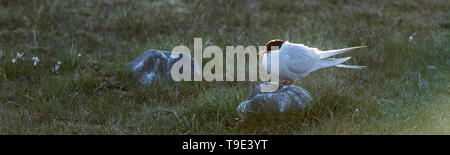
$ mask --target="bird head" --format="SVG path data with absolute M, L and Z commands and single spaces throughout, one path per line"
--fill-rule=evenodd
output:
M 266 45 L 266 50 L 264 50 L 258 53 L 258 55 L 262 55 L 265 54 L 270 53 L 270 50 L 271 52 L 273 48 L 276 49 L 280 49 L 282 45 L 285 41 L 279 40 L 280 39 L 276 39 L 274 40 L 270 40 Z

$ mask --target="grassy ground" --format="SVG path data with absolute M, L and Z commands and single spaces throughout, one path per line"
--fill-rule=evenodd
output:
M 0 86 L 0 134 L 450 134 L 449 48 L 450 4 L 447 0 L 394 0 L 361 1 L 339 0 L 307 1 L 184 1 L 172 0 L 168 1 L 84 0 L 11 0 L 8 5 L 0 5 Z M 295 83 L 310 91 L 316 100 L 303 112 L 278 115 L 266 115 L 252 116 L 242 121 L 236 111 L 237 105 L 244 100 L 259 82 L 222 82 L 182 83 L 144 87 L 132 80 L 124 69 L 125 65 L 148 49 L 171 50 L 174 46 L 182 44 L 193 47 L 193 37 L 202 37 L 205 45 L 217 45 L 221 47 L 229 45 L 263 45 L 269 40 L 277 38 L 298 42 L 324 50 L 366 44 L 366 49 L 355 51 L 342 56 L 353 56 L 349 64 L 367 65 L 368 69 L 358 70 L 331 68 L 318 71 Z M 17 53 L 25 53 L 13 64 L 12 59 L 17 57 Z M 37 57 L 41 60 L 34 67 L 32 57 Z M 58 60 L 61 66 L 55 71 Z

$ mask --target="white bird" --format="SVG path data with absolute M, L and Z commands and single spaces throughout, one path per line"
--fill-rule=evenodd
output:
M 300 79 L 306 76 L 310 73 L 317 70 L 329 67 L 336 67 L 357 69 L 361 69 L 366 66 L 348 65 L 341 64 L 352 57 L 339 58 L 333 59 L 326 59 L 329 57 L 349 51 L 355 49 L 359 48 L 363 48 L 366 46 L 359 46 L 347 48 L 331 50 L 321 51 L 316 48 L 312 48 L 301 44 L 291 43 L 287 41 L 277 40 L 270 40 L 266 45 L 267 49 L 263 51 L 258 53 L 258 55 L 264 54 L 262 63 L 265 70 L 269 73 L 271 73 L 271 58 L 279 57 L 278 75 L 280 80 L 284 80 L 282 84 L 288 84 L 287 79 L 291 85 L 293 81 Z

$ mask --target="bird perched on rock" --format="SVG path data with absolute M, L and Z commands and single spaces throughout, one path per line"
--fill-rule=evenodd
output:
M 333 59 L 326 59 L 329 57 L 349 51 L 354 49 L 366 47 L 364 46 L 359 46 L 347 48 L 331 50 L 323 51 L 313 48 L 306 46 L 302 44 L 291 43 L 287 41 L 277 40 L 270 40 L 266 45 L 266 49 L 258 53 L 259 56 L 264 54 L 262 63 L 266 71 L 271 72 L 271 65 L 267 65 L 272 60 L 267 60 L 274 56 L 278 56 L 279 60 L 279 65 L 278 69 L 279 79 L 283 80 L 282 84 L 292 84 L 293 81 L 300 79 L 306 76 L 310 73 L 317 70 L 333 66 L 345 68 L 360 69 L 364 68 L 366 66 L 348 65 L 341 64 L 352 57 L 339 58 Z

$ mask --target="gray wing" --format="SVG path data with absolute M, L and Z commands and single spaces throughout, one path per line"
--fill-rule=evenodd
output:
M 280 51 L 287 52 L 283 61 L 288 62 L 287 65 L 289 71 L 296 74 L 304 74 L 309 72 L 316 64 L 319 59 L 319 57 L 313 52 L 318 49 L 312 48 L 310 48 L 301 44 L 295 44 L 287 42 L 288 43 L 283 44 L 282 49 L 281 47 Z

